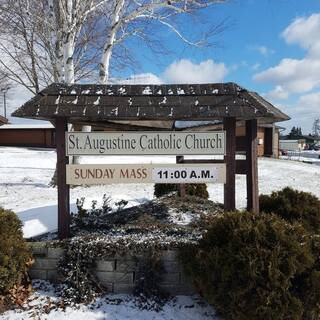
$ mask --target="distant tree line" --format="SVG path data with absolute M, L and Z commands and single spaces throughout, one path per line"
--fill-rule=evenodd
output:
M 301 127 L 295 126 L 293 126 L 290 131 L 288 135 L 285 137 L 288 139 L 300 139 L 304 137 Z M 320 137 L 320 118 L 315 118 L 312 127 L 312 131 L 309 135 L 309 136 Z
M 288 135 L 288 139 L 299 139 L 303 136 L 301 127 L 297 127 L 293 126 L 289 134 Z

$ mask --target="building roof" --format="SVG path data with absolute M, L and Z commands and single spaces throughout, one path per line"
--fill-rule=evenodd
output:
M 308 135 L 303 135 L 303 138 L 306 139 L 318 141 L 320 141 L 320 136 Z
M 49 123 L 50 124 L 6 124 L 0 127 L 0 131 L 2 129 L 6 130 L 11 129 L 53 129 L 54 127 L 53 125 Z
M 47 120 L 51 121 L 58 117 L 66 117 L 70 123 L 95 123 L 105 121 L 165 121 L 186 120 L 208 121 L 216 119 L 221 120 L 226 117 L 235 117 L 239 120 L 259 119 L 271 123 L 290 119 L 289 117 L 256 93 L 247 90 L 234 83 L 202 84 L 170 85 L 85 85 L 79 84 L 70 86 L 54 83 L 42 91 L 14 112 L 12 116 L 17 117 Z
M 8 119 L 0 115 L 0 126 L 4 125 L 2 124 L 7 124 L 8 123 Z

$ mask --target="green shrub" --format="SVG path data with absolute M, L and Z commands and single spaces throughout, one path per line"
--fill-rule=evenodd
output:
M 196 196 L 204 199 L 208 199 L 209 195 L 208 193 L 206 184 L 185 184 L 186 192 L 187 195 Z M 179 185 L 177 184 L 155 184 L 154 187 L 154 194 L 157 198 L 170 193 L 173 192 L 178 192 L 179 194 Z
M 190 275 L 198 289 L 224 319 L 260 319 L 280 320 L 287 319 L 319 319 L 320 314 L 319 305 L 320 279 L 318 258 L 319 254 L 315 255 L 316 251 L 307 232 L 301 225 L 288 223 L 276 215 L 261 215 L 245 212 L 235 212 L 226 214 L 213 220 L 199 245 L 183 249 L 181 253 L 181 259 L 186 271 Z
M 156 183 L 154 186 L 154 196 L 158 198 L 165 195 L 178 190 L 178 185 L 176 184 L 160 184 Z
M 0 295 L 5 295 L 15 285 L 19 285 L 26 273 L 27 269 L 27 264 L 31 259 L 31 255 L 22 234 L 21 226 L 22 226 L 21 222 L 18 218 L 15 213 L 9 210 L 5 210 L 0 207 Z
M 282 191 L 274 192 L 270 195 L 261 195 L 259 201 L 260 199 L 260 208 L 262 212 L 269 213 L 274 213 L 278 215 L 284 219 L 290 222 L 296 221 L 300 223 L 307 229 L 313 232 L 320 233 L 320 200 L 316 197 L 310 193 L 303 192 L 286 187 Z
M 207 185 L 205 184 L 186 184 L 186 194 L 192 196 L 196 196 L 200 198 L 207 199 L 209 198 L 209 194 L 207 190 Z

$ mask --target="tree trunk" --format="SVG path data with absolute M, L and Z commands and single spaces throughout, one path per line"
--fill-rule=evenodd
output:
M 109 78 L 109 71 L 110 61 L 112 54 L 113 47 L 115 43 L 116 39 L 116 35 L 119 28 L 121 24 L 120 23 L 120 14 L 124 6 L 124 0 L 115 0 L 115 8 L 113 13 L 112 22 L 112 26 L 110 32 L 103 49 L 103 52 L 99 69 L 99 80 L 100 84 L 106 84 Z
M 63 53 L 63 45 L 61 37 L 61 32 L 58 32 L 57 38 L 55 46 L 56 58 L 56 68 L 55 81 L 61 82 L 59 83 L 65 82 L 64 72 Z
M 74 84 L 75 80 L 74 73 L 74 57 L 73 59 L 74 51 L 74 35 L 70 34 L 68 34 L 66 40 L 64 44 L 64 64 L 65 78 L 65 82 L 69 85 Z

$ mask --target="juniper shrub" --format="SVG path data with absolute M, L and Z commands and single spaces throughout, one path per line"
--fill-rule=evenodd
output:
M 273 213 L 290 222 L 296 221 L 304 226 L 308 231 L 319 233 L 320 231 L 320 200 L 310 193 L 295 190 L 289 187 L 286 187 L 280 191 L 274 192 L 270 195 L 260 195 L 260 211 L 267 213 Z
M 21 228 L 22 226 L 21 222 L 14 212 L 0 208 L 0 295 L 4 295 L 15 286 L 21 285 L 20 284 L 27 271 L 29 263 L 31 259 L 31 254 L 23 237 Z
M 317 241 L 313 243 L 312 239 L 307 231 L 300 225 L 296 223 L 290 223 L 273 214 L 264 215 L 245 212 L 230 212 L 212 220 L 207 231 L 198 245 L 190 246 L 182 250 L 180 257 L 187 273 L 193 280 L 200 293 L 213 305 L 222 318 L 230 320 L 237 319 L 268 319 L 272 320 L 295 319 L 318 319 L 320 315 L 319 304 L 320 283 L 318 259 L 316 253 Z

